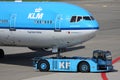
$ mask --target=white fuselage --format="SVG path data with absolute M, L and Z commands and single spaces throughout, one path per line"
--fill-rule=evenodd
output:
M 56 32 L 53 30 L 21 30 L 11 31 L 8 29 L 0 29 L 0 45 L 3 46 L 17 46 L 32 47 L 47 48 L 49 48 L 54 46 L 61 47 L 65 47 L 72 46 L 78 44 L 79 44 L 88 40 L 92 38 L 93 37 L 94 37 L 96 30 L 63 30 L 60 32 Z

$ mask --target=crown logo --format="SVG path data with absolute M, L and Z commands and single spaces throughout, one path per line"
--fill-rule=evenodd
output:
M 42 8 L 37 8 L 36 7 L 35 12 L 39 12 L 43 10 Z

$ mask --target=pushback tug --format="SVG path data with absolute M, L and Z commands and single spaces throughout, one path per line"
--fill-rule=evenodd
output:
M 112 71 L 113 69 L 112 63 L 112 59 L 111 52 L 109 51 L 96 50 L 94 51 L 93 52 L 93 56 L 92 58 L 80 57 L 60 57 L 62 56 L 56 57 L 49 57 L 51 58 L 45 57 L 37 57 L 33 58 L 33 65 L 35 70 L 37 70 L 37 69 L 41 71 L 62 71 L 73 72 L 71 71 L 76 72 L 101 72 Z

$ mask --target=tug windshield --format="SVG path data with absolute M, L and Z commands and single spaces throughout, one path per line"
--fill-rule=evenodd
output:
M 94 51 L 93 54 L 93 58 L 96 59 L 108 60 L 112 60 L 112 57 L 110 51 Z

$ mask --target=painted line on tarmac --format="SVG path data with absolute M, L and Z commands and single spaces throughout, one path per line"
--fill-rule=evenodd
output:
M 108 80 L 106 73 L 101 73 L 101 76 L 103 80 Z M 120 57 L 117 58 L 112 61 L 112 64 L 114 64 L 120 60 Z

